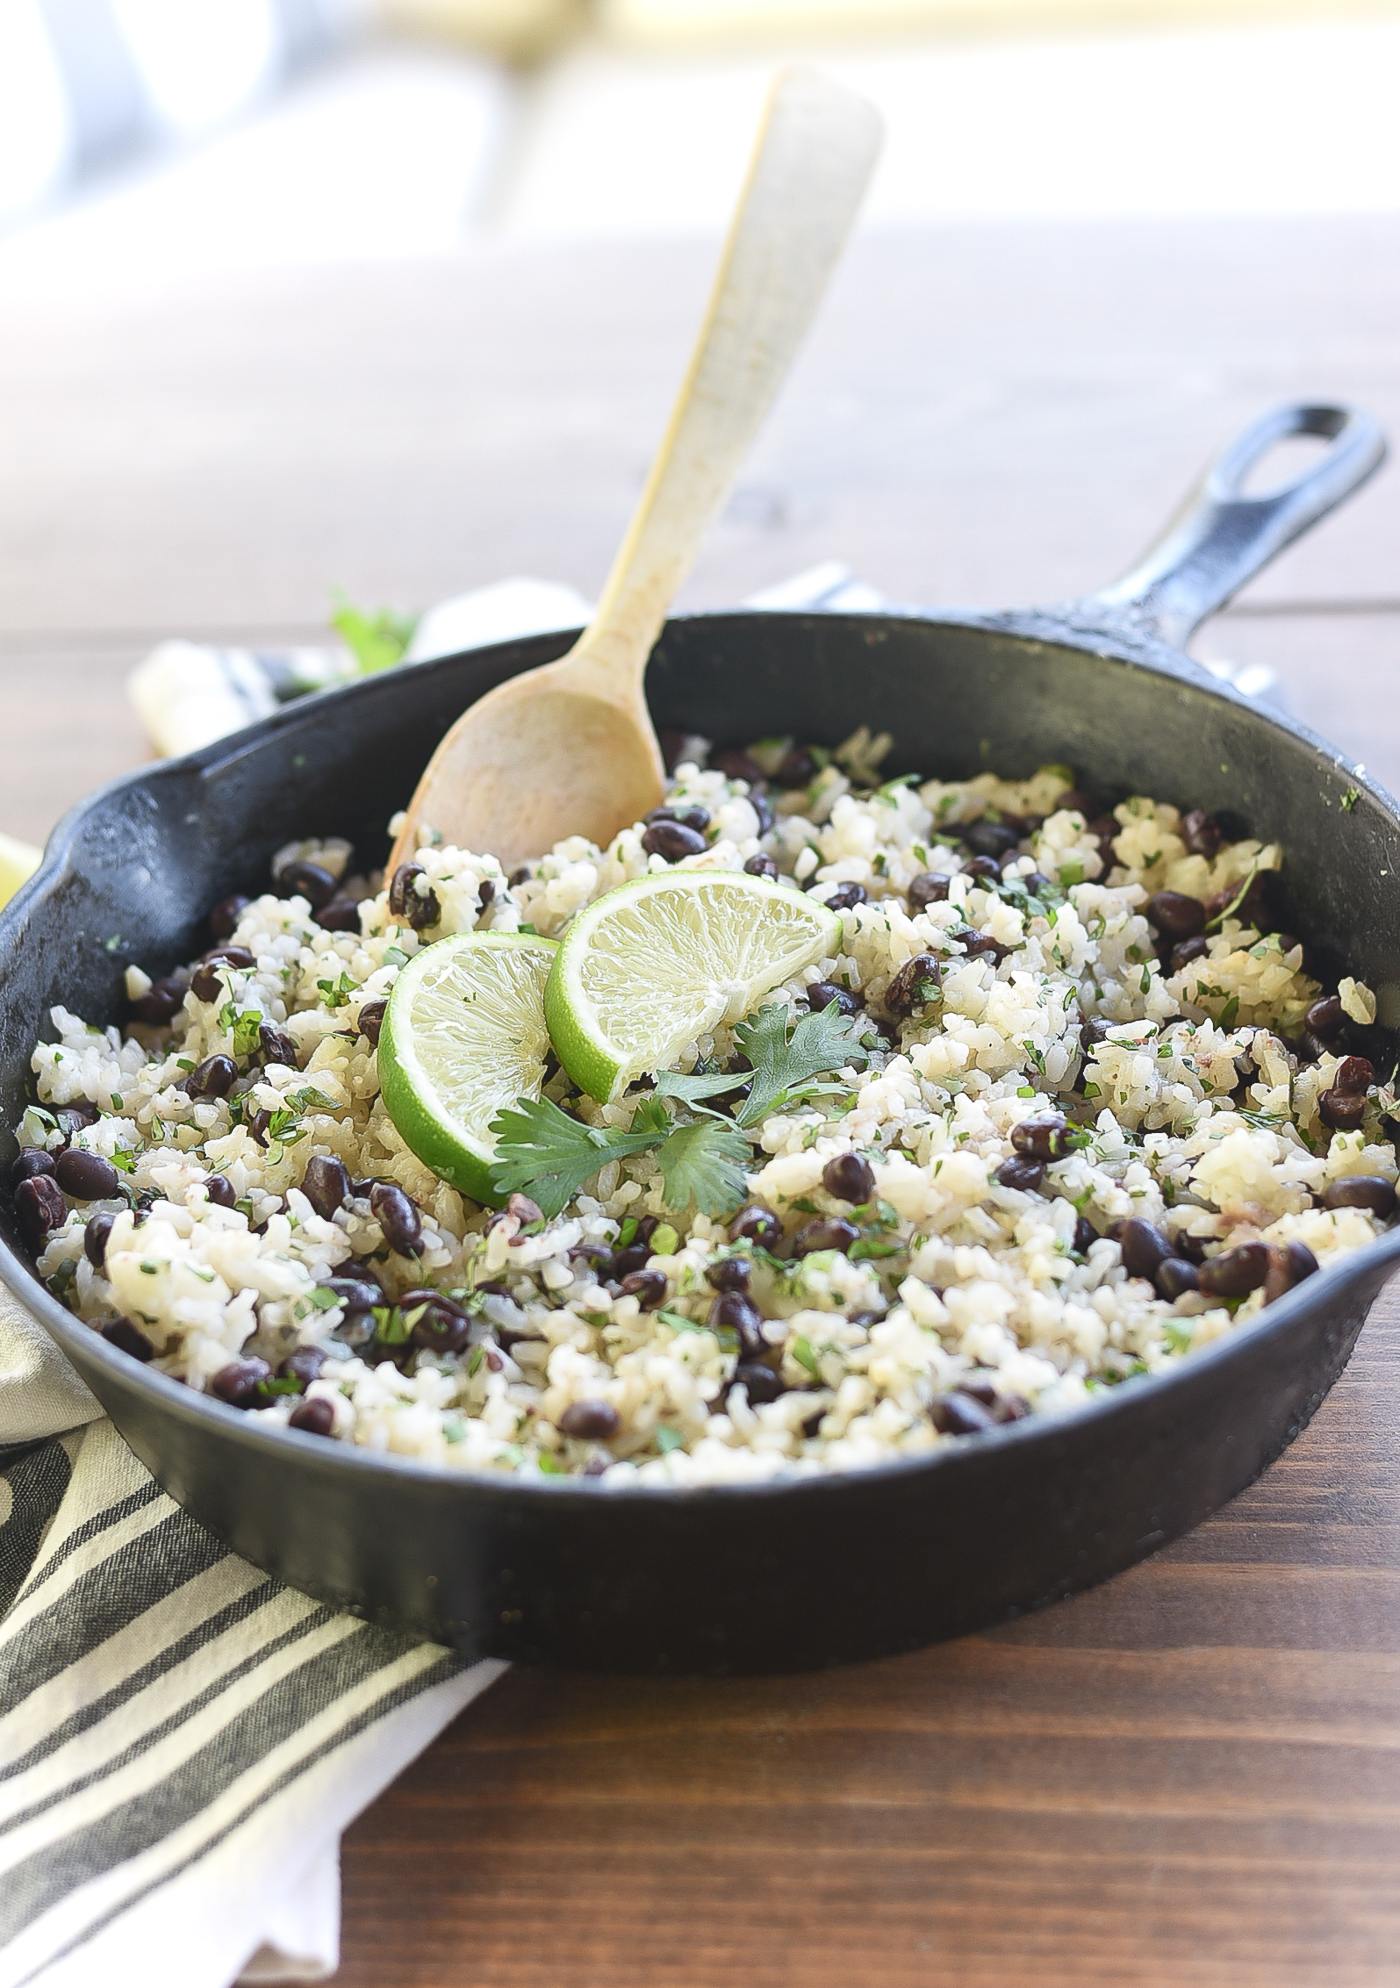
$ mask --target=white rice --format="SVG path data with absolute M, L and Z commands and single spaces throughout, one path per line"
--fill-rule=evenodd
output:
M 821 1185 L 829 1160 L 856 1151 L 872 1162 L 882 1204 L 873 1253 L 755 1261 L 752 1288 L 785 1392 L 757 1406 L 735 1385 L 733 1338 L 706 1327 L 715 1295 L 704 1274 L 727 1242 L 723 1223 L 666 1209 L 653 1156 L 612 1164 L 538 1234 L 463 1199 L 409 1152 L 380 1101 L 375 1050 L 355 1021 L 419 946 L 461 929 L 561 931 L 581 905 L 662 863 L 629 827 L 605 850 L 571 837 L 512 885 L 493 857 L 429 845 L 418 856 L 443 915 L 421 935 L 391 919 L 385 890 L 363 902 L 359 935 L 323 931 L 304 899 L 262 895 L 244 910 L 232 940 L 256 956 L 252 970 L 222 969 L 216 1000 L 187 995 L 171 1027 L 93 1028 L 59 1006 L 33 1058 L 38 1100 L 18 1129 L 22 1146 L 61 1147 L 54 1108 L 86 1101 L 103 1114 L 74 1141 L 117 1161 L 148 1206 L 138 1219 L 125 1198 L 73 1206 L 40 1255 L 39 1273 L 95 1329 L 120 1316 L 139 1324 L 160 1370 L 202 1390 L 236 1356 L 279 1362 L 298 1345 L 328 1354 L 306 1394 L 332 1404 L 334 1437 L 458 1469 L 591 1474 L 607 1483 L 744 1481 L 872 1466 L 945 1443 L 935 1406 L 964 1383 L 1005 1413 L 1065 1414 L 1126 1377 L 1163 1370 L 1259 1311 L 1261 1290 L 1232 1305 L 1190 1291 L 1170 1303 L 1125 1270 L 1107 1226 L 1134 1215 L 1210 1251 L 1255 1239 L 1304 1242 L 1323 1266 L 1370 1241 L 1382 1224 L 1361 1209 L 1319 1207 L 1326 1185 L 1353 1173 L 1397 1178 L 1383 1119 L 1396 1103 L 1390 1085 L 1372 1089 L 1359 1131 L 1328 1133 L 1317 1112 L 1337 1058 L 1303 1065 L 1285 1045 L 1319 991 L 1294 948 L 1227 918 L 1203 957 L 1167 978 L 1141 907 L 1160 888 L 1204 898 L 1281 863 L 1279 848 L 1226 842 L 1212 860 L 1188 853 L 1172 806 L 1139 796 L 1120 804 L 1110 873 L 1081 813 L 1056 807 L 1068 774 L 855 788 L 881 745 L 860 734 L 806 789 L 781 795 L 767 833 L 744 782 L 686 762 L 668 799 L 710 811 L 709 847 L 679 867 L 733 869 L 762 851 L 818 896 L 857 882 L 869 899 L 842 914 L 843 947 L 774 996 L 805 1013 L 805 986 L 821 979 L 859 990 L 872 1017 L 893 974 L 919 952 L 943 958 L 942 1004 L 841 1074 L 841 1093 L 766 1120 L 758 1133 L 749 1197 L 779 1214 L 788 1237 L 809 1217 L 851 1212 Z M 345 1315 L 317 1284 L 369 1260 L 390 1298 L 430 1283 L 468 1304 L 472 1342 L 462 1353 L 367 1364 L 336 1337 Z M 991 810 L 1045 817 L 1018 866 L 1060 885 L 1034 915 L 964 870 L 969 854 L 951 832 Z M 298 1187 L 315 1153 L 403 1187 L 423 1211 L 421 1254 L 395 1255 L 365 1198 L 321 1218 Z M 209 1055 L 233 1053 L 235 1018 L 255 1011 L 293 1039 L 301 1068 L 240 1063 L 241 1118 L 282 1112 L 265 1146 L 219 1097 L 190 1101 L 179 1082 Z M 660 1218 L 667 1297 L 661 1313 L 606 1287 L 579 1253 L 646 1215 Z M 997 1183 L 1019 1122 L 1077 1105 L 1088 1143 L 1050 1165 L 1039 1193 Z M 562 1434 L 565 1410 L 583 1400 L 610 1404 L 618 1430 L 606 1443 Z M 929 869 L 950 876 L 948 898 L 911 914 L 906 887 Z M 84 1223 L 97 1212 L 116 1215 L 101 1271 L 84 1254 Z M 954 933 L 969 926 L 1001 943 L 1006 957 L 968 957 Z M 1342 1000 L 1358 1023 L 1375 1016 L 1370 990 L 1347 980 Z M 250 1413 L 284 1424 L 299 1398 L 280 1393 Z M 1084 1062 L 1079 1029 L 1092 1016 L 1114 1025 Z M 234 1187 L 237 1209 L 212 1204 L 203 1183 L 218 1172 Z M 626 1124 L 632 1107 L 573 1106 L 597 1124 Z M 682 1060 L 730 1054 L 724 1032 Z M 1080 1216 L 1100 1234 L 1081 1255 L 1073 1249 Z M 150 981 L 133 966 L 127 991 L 139 998 Z

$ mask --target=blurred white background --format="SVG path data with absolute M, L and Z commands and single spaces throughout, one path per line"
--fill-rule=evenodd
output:
M 887 114 L 890 141 L 867 215 L 871 223 L 1072 217 L 1400 211 L 1400 160 L 1393 109 L 1400 83 L 1400 6 L 1244 0 L 756 0 L 218 0 L 0 0 L 0 285 L 103 285 L 240 265 L 447 254 L 474 244 L 716 232 L 724 224 L 774 60 L 810 54 L 869 94 Z

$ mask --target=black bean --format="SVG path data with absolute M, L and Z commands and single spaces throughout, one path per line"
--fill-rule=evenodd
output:
M 1026 1193 L 1039 1192 L 1043 1186 L 1045 1175 L 1045 1165 L 1014 1154 L 999 1166 L 994 1176 L 997 1183 L 1004 1187 Z
M 459 1308 L 437 1293 L 420 1292 L 401 1296 L 397 1304 L 400 1316 L 413 1318 L 410 1334 L 411 1344 L 422 1349 L 447 1354 L 459 1352 L 466 1346 L 470 1335 L 470 1320 Z
M 285 898 L 301 896 L 315 909 L 328 904 L 336 895 L 337 879 L 322 866 L 308 860 L 300 860 L 285 864 L 277 874 L 275 881 L 279 895 Z
M 201 957 L 201 964 L 215 964 L 222 963 L 241 971 L 249 970 L 256 964 L 255 955 L 250 949 L 244 946 L 228 943 L 208 949 Z
M 914 877 L 907 888 L 906 897 L 911 912 L 916 913 L 931 903 L 947 901 L 950 879 L 947 874 L 928 872 L 922 872 Z
M 705 1273 L 707 1280 L 715 1290 L 746 1292 L 751 1281 L 753 1266 L 751 1259 L 741 1256 L 723 1258 L 709 1266 Z
M 377 1283 L 366 1279 L 341 1276 L 332 1276 L 322 1280 L 320 1287 L 333 1293 L 348 1314 L 365 1313 L 386 1303 L 384 1293 Z
M 1243 926 L 1251 926 L 1263 933 L 1276 931 L 1281 921 L 1281 887 L 1276 871 L 1262 871 L 1255 875 L 1242 900 L 1229 914 Z M 1241 887 L 1238 881 L 1207 898 L 1205 907 L 1209 920 L 1224 914 L 1233 905 Z
M 748 797 L 757 817 L 757 832 L 760 837 L 766 834 L 773 828 L 776 817 L 773 805 L 765 793 L 759 790 L 752 790 Z
M 495 899 L 496 893 L 496 884 L 491 878 L 483 878 L 480 882 L 478 888 L 478 901 L 483 914 L 491 906 Z
M 180 1086 L 191 1099 L 227 1097 L 238 1075 L 237 1066 L 230 1056 L 217 1054 L 207 1059 L 184 1077 Z
M 988 1407 L 995 1407 L 998 1400 L 997 1388 L 990 1379 L 965 1379 L 956 1391 L 960 1394 L 968 1396 Z
M 702 834 L 710 825 L 710 813 L 702 806 L 664 805 L 649 812 L 644 818 L 645 824 L 649 826 L 657 822 L 675 822 Z
M 658 855 L 668 862 L 674 862 L 703 853 L 707 846 L 704 835 L 680 822 L 663 820 L 656 822 L 646 830 L 642 838 L 642 846 L 648 854 Z
M 1339 998 L 1336 994 L 1320 998 L 1309 1007 L 1305 1016 L 1305 1023 L 1311 1033 L 1325 1041 L 1330 1041 L 1340 1035 L 1345 1025 L 1346 1015 Z
M 260 1147 L 267 1148 L 272 1113 L 266 1109 L 259 1109 L 246 1123 L 249 1134 Z M 260 1225 L 254 1232 L 261 1233 L 262 1229 Z
M 645 1242 L 635 1242 L 627 1247 L 613 1249 L 612 1274 L 614 1278 L 620 1279 L 645 1268 L 651 1254 L 650 1245 Z
M 376 998 L 363 1003 L 358 1012 L 356 1023 L 359 1033 L 377 1047 L 380 1037 L 387 1004 L 387 998 Z
M 328 1219 L 342 1207 L 350 1195 L 350 1183 L 347 1169 L 337 1157 L 316 1154 L 308 1161 L 301 1185 L 303 1192 L 317 1214 Z
M 510 873 L 508 880 L 508 888 L 513 889 L 531 880 L 533 874 L 531 865 L 525 864 L 519 866 Z
M 225 991 L 224 983 L 220 978 L 217 962 L 200 966 L 193 974 L 190 983 L 191 989 L 200 1001 L 211 1002 L 222 999 Z
M 1097 1233 L 1087 1218 L 1081 1215 L 1077 1218 L 1072 1243 L 1073 1252 L 1078 1255 L 1085 1256 L 1098 1238 Z
M 1221 828 L 1214 818 L 1203 810 L 1193 809 L 1184 814 L 1181 819 L 1179 832 L 1188 852 L 1211 859 L 1217 854 L 1224 838 Z
M 1054 1113 L 1023 1121 L 1014 1127 L 1011 1133 L 1011 1142 L 1015 1151 L 1026 1157 L 1043 1162 L 1049 1162 L 1063 1158 L 1070 1149 L 1067 1143 L 1069 1132 L 1068 1123 L 1061 1114 Z
M 977 1434 L 995 1426 L 996 1418 L 989 1408 L 965 1390 L 956 1389 L 935 1401 L 930 1407 L 929 1414 L 934 1427 L 942 1434 L 957 1435 Z
M 420 1245 L 422 1233 L 421 1213 L 410 1197 L 397 1185 L 377 1182 L 370 1192 L 371 1209 L 380 1224 L 389 1247 L 400 1254 L 414 1254 Z
M 268 1362 L 255 1356 L 233 1360 L 218 1370 L 210 1383 L 211 1393 L 230 1405 L 243 1409 L 264 1405 L 259 1391 L 261 1385 L 272 1378 L 272 1369 Z
M 977 855 L 967 859 L 963 866 L 962 874 L 973 879 L 987 881 L 1000 879 L 1000 866 L 995 857 Z
M 278 1378 L 295 1379 L 305 1387 L 318 1377 L 326 1363 L 326 1355 L 319 1347 L 305 1346 L 296 1349 L 281 1361 L 277 1369 Z
M 110 1161 L 101 1155 L 75 1147 L 71 1147 L 56 1158 L 54 1176 L 64 1193 L 73 1199 L 84 1202 L 112 1197 L 120 1191 L 120 1175 Z
M 584 1264 L 599 1280 L 604 1281 L 612 1277 L 614 1272 L 614 1252 L 610 1245 L 598 1241 L 570 1248 L 569 1255 L 571 1262 Z
M 1383 1220 L 1389 1219 L 1396 1211 L 1396 1189 L 1390 1181 L 1381 1176 L 1351 1175 L 1330 1183 L 1323 1192 L 1322 1204 L 1326 1209 L 1360 1208 Z
M 1121 1252 L 1123 1266 L 1129 1276 L 1152 1280 L 1160 1264 L 1175 1254 L 1172 1243 L 1162 1229 L 1142 1218 L 1130 1218 L 1114 1225 Z
M 321 928 L 329 931 L 358 933 L 360 929 L 359 902 L 351 898 L 337 898 L 315 910 L 315 921 Z
M 299 1401 L 289 1416 L 289 1426 L 302 1432 L 322 1437 L 329 1437 L 333 1430 L 335 1415 L 333 1403 L 323 1395 Z
M 874 1193 L 876 1182 L 873 1168 L 865 1158 L 853 1151 L 837 1156 L 827 1163 L 822 1173 L 822 1184 L 825 1190 L 834 1197 L 855 1205 L 862 1205 L 869 1202 Z
M 1209 942 L 1204 936 L 1198 935 L 1180 943 L 1173 948 L 1168 963 L 1168 974 L 1173 975 L 1180 973 L 1190 963 L 1207 955 L 1209 951 Z
M 621 1427 L 621 1420 L 617 1410 L 610 1402 L 600 1399 L 583 1399 L 572 1402 L 559 1418 L 558 1426 L 562 1434 L 580 1440 L 607 1440 L 616 1435 Z
M 849 882 L 839 886 L 825 901 L 829 910 L 841 912 L 855 907 L 868 901 L 868 893 L 860 883 Z
M 1094 817 L 1096 805 L 1088 793 L 1083 790 L 1069 788 L 1062 791 L 1056 798 L 1053 804 L 1053 812 L 1067 811 L 1078 812 L 1087 821 Z
M 1345 1094 L 1362 1094 L 1375 1084 L 1376 1079 L 1374 1067 L 1370 1060 L 1362 1056 L 1350 1055 L 1341 1059 L 1333 1075 L 1332 1087 L 1335 1091 Z
M 440 900 L 432 889 L 421 895 L 415 887 L 417 880 L 425 876 L 423 866 L 408 862 L 398 866 L 393 875 L 388 899 L 390 914 L 416 931 L 426 929 L 437 923 L 441 916 Z
M 1315 1255 L 1305 1243 L 1295 1239 L 1269 1245 L 1269 1269 L 1263 1286 L 1265 1303 L 1271 1303 L 1301 1282 L 1318 1272 L 1320 1267 Z
M 1227 1298 L 1242 1297 L 1264 1284 L 1270 1269 L 1270 1248 L 1264 1242 L 1249 1242 L 1222 1251 L 1206 1259 L 1199 1271 L 1199 1289 L 1210 1296 Z
M 744 866 L 745 873 L 776 881 L 780 874 L 779 866 L 773 857 L 765 853 L 757 853 L 746 860 Z
M 1332 1046 L 1309 1031 L 1305 1029 L 1295 1045 L 1291 1044 L 1301 1063 L 1314 1064 L 1319 1061 L 1322 1055 L 1330 1052 Z
M 762 1332 L 762 1315 L 750 1299 L 740 1290 L 725 1290 L 712 1303 L 707 1322 L 710 1329 L 717 1332 L 727 1328 L 738 1334 L 741 1360 L 763 1361 L 770 1350 Z
M 901 1019 L 909 1019 L 935 1002 L 941 990 L 941 963 L 933 954 L 923 953 L 916 955 L 902 966 L 889 983 L 884 993 L 884 1005 L 890 1014 Z
M 781 1241 L 783 1234 L 781 1221 L 775 1213 L 760 1204 L 749 1204 L 740 1210 L 730 1223 L 728 1234 L 731 1241 L 747 1239 L 772 1252 Z
M 998 942 L 989 935 L 964 928 L 953 935 L 964 947 L 968 957 L 990 956 L 997 966 L 1017 948 Z
M 803 1257 L 818 1251 L 833 1250 L 843 1253 L 859 1239 L 859 1231 L 855 1225 L 839 1217 L 814 1217 L 803 1223 L 793 1239 L 793 1255 Z
M 1342 1092 L 1334 1088 L 1322 1092 L 1317 1099 L 1319 1116 L 1324 1124 L 1334 1130 L 1356 1130 L 1362 1125 L 1366 1102 L 1365 1094 Z
M 15 1193 L 22 1181 L 40 1175 L 52 1175 L 55 1167 L 54 1157 L 41 1147 L 31 1147 L 22 1150 L 10 1166 L 7 1176 L 7 1184 L 11 1194 Z
M 22 1180 L 15 1192 L 14 1201 L 16 1218 L 22 1237 L 31 1249 L 37 1252 L 43 1245 L 50 1231 L 62 1225 L 68 1212 L 62 1192 L 52 1175 L 37 1174 Z
M 763 769 L 745 750 L 737 748 L 728 748 L 711 755 L 710 766 L 731 780 L 742 780 L 752 786 L 767 779 Z
M 58 1128 L 64 1137 L 65 1144 L 71 1143 L 78 1133 L 96 1123 L 100 1115 L 97 1107 L 85 1102 L 74 1102 L 58 1108 L 54 1114 Z
M 1095 1017 L 1084 1021 L 1079 1032 L 1080 1046 L 1086 1057 L 1090 1054 L 1095 1047 L 1106 1040 L 1111 1024 L 1104 1019 Z
M 105 1323 L 100 1330 L 104 1339 L 137 1361 L 147 1363 L 153 1359 L 155 1351 L 153 1343 L 129 1318 L 119 1317 Z
M 1154 1280 L 1159 1294 L 1163 1299 L 1172 1302 L 1185 1293 L 1197 1289 L 1199 1280 L 1197 1265 L 1172 1255 L 1163 1260 L 1157 1267 Z
M 131 1012 L 136 1019 L 151 1026 L 162 1026 L 168 1023 L 182 1007 L 186 990 L 183 982 L 170 977 L 162 977 L 154 980 L 148 991 L 132 1003 Z
M 652 1269 L 641 1269 L 630 1272 L 621 1280 L 621 1295 L 634 1296 L 638 1299 L 640 1310 L 652 1311 L 664 1303 L 668 1292 L 668 1281 L 663 1271 Z
M 990 857 L 1000 857 L 1015 847 L 1020 838 L 1017 828 L 1008 823 L 983 819 L 958 829 L 962 840 L 975 854 Z
M 212 936 L 217 940 L 225 940 L 231 938 L 244 911 L 252 900 L 247 894 L 235 893 L 220 901 L 208 914 L 208 925 Z
M 1176 891 L 1162 890 L 1149 897 L 1144 908 L 1148 921 L 1157 931 L 1170 940 L 1179 941 L 1194 937 L 1202 933 L 1206 920 L 1205 906 L 1201 900 Z
M 232 1209 L 236 1207 L 238 1197 L 232 1183 L 220 1174 L 213 1174 L 206 1177 L 204 1184 L 208 1200 L 213 1205 L 228 1209 Z
M 377 1364 L 375 1321 L 367 1310 L 347 1313 L 344 1319 L 331 1330 L 331 1338 L 370 1364 Z
M 519 1192 L 509 1195 L 506 1212 L 516 1218 L 523 1227 L 542 1222 L 544 1218 L 542 1209 L 534 1200 Z
M 839 1015 L 847 1017 L 857 1014 L 864 1008 L 864 997 L 859 993 L 836 984 L 819 981 L 810 985 L 807 990 L 808 1004 L 814 1013 L 829 1007 L 834 1000 Z
M 276 1063 L 294 1070 L 299 1068 L 296 1046 L 290 1036 L 269 1023 L 262 1023 L 259 1029 L 259 1053 L 263 1064 Z
M 778 1399 L 787 1389 L 780 1376 L 769 1366 L 754 1361 L 740 1361 L 728 1384 L 729 1389 L 741 1385 L 746 1389 L 750 1406 L 757 1407 Z
M 104 1267 L 108 1239 L 116 1218 L 114 1213 L 98 1213 L 87 1220 L 84 1232 L 84 1249 L 88 1259 L 95 1269 L 101 1271 Z
M 773 776 L 778 784 L 787 789 L 793 789 L 809 785 L 816 776 L 819 769 L 814 755 L 807 748 L 794 748 L 787 753 L 777 768 Z

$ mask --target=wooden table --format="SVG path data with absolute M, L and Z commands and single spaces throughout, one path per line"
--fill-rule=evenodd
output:
M 884 1664 L 789 1680 L 657 1683 L 510 1672 L 353 1827 L 345 1847 L 345 1988 L 776 1988 L 776 1984 L 1138 1983 L 1271 1988 L 1400 1982 L 1400 1304 L 1384 1298 L 1318 1421 L 1258 1485 L 1191 1537 L 1101 1590 L 990 1634 Z M 156 635 L 309 636 L 331 590 L 413 605 L 520 570 L 596 587 L 641 475 L 707 280 L 709 249 L 678 245 L 241 277 L 153 295 L 0 304 L 0 829 L 39 837 L 68 802 L 142 753 L 120 675 Z M 1210 450 L 1280 397 L 1353 396 L 1400 433 L 1400 224 L 1377 220 L 961 231 L 862 242 L 688 597 L 725 602 L 823 558 L 841 557 L 896 598 L 1004 603 L 1067 597 L 1128 564 Z M 1400 480 L 1390 477 L 1292 554 L 1203 635 L 1200 652 L 1272 663 L 1292 707 L 1399 788 Z

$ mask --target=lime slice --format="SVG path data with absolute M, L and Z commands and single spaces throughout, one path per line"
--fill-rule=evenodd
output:
M 443 939 L 415 955 L 399 974 L 389 998 L 378 1049 L 381 1090 L 390 1117 L 412 1151 L 438 1176 L 479 1202 L 496 1203 L 490 1172 L 495 1142 L 487 1128 L 497 1112 L 520 1096 L 539 1097 L 549 1046 L 542 996 L 557 945 L 533 934 L 465 933 Z
M 840 950 L 841 917 L 805 894 L 747 873 L 677 871 L 651 874 L 618 887 L 578 913 L 565 934 L 545 989 L 545 1013 L 556 1051 L 573 1080 L 599 1101 L 612 1101 L 637 1075 L 671 1068 L 687 1046 L 718 1025 L 735 1023 L 751 1012 L 765 994 L 817 959 Z
M 43 853 L 31 845 L 0 834 L 0 907 L 7 903 L 38 867 Z

